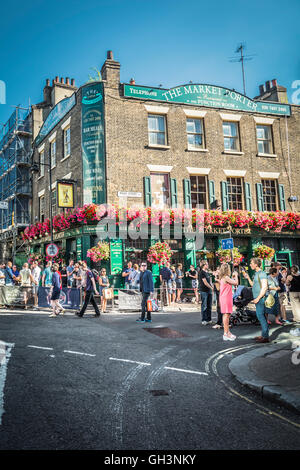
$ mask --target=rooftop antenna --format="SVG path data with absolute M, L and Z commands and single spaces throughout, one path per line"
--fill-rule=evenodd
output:
M 253 58 L 256 54 L 249 55 L 245 56 L 244 53 L 244 51 L 246 47 L 245 43 L 240 43 L 237 47 L 235 51 L 235 53 L 240 53 L 240 57 L 239 58 L 235 57 L 230 57 L 229 60 L 231 62 L 240 62 L 242 67 L 242 71 L 243 85 L 244 95 L 246 95 L 245 77 L 244 62 L 247 61 L 252 60 Z

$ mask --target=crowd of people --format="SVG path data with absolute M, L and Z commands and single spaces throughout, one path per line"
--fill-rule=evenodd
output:
M 262 270 L 262 261 L 258 258 L 251 258 L 250 266 L 254 274 L 252 280 L 245 268 L 237 270 L 226 263 L 221 264 L 215 271 L 210 271 L 208 261 L 203 259 L 198 267 L 191 265 L 189 270 L 184 272 L 181 262 L 175 266 L 167 262 L 160 269 L 159 277 L 160 281 L 160 297 L 164 306 L 183 302 L 183 282 L 185 278 L 190 280 L 190 289 L 194 295 L 194 301 L 201 304 L 202 325 L 212 325 L 212 307 L 215 300 L 217 313 L 217 321 L 212 328 L 218 329 L 223 328 L 223 341 L 233 341 L 237 338 L 230 332 L 230 316 L 233 312 L 233 296 L 240 283 L 240 276 L 244 277 L 250 285 L 256 310 L 256 316 L 261 325 L 262 335 L 254 339 L 258 342 L 269 342 L 269 336 L 270 314 L 274 315 L 276 324 L 282 325 L 292 323 L 287 320 L 286 307 L 289 303 L 292 310 L 294 322 L 300 322 L 300 276 L 299 267 L 295 265 L 289 269 L 277 262 L 272 263 L 268 273 Z M 84 301 L 81 309 L 75 313 L 81 318 L 90 302 L 93 306 L 97 317 L 106 310 L 107 299 L 112 298 L 113 293 L 105 267 L 98 271 L 89 269 L 85 261 L 75 262 L 71 259 L 69 264 L 60 266 L 48 261 L 43 271 L 35 260 L 31 265 L 25 262 L 21 270 L 9 261 L 5 264 L 0 265 L 0 286 L 11 286 L 18 285 L 31 290 L 34 300 L 34 308 L 38 309 L 38 292 L 39 286 L 50 288 L 52 312 L 50 316 L 55 317 L 59 314 L 64 314 L 64 310 L 59 301 L 62 288 L 82 289 L 84 293 Z M 140 291 L 142 295 L 141 312 L 138 322 L 151 321 L 151 310 L 148 306 L 149 297 L 154 291 L 153 273 L 147 269 L 147 263 L 143 262 L 139 265 L 128 262 L 122 273 L 126 289 Z M 99 295 L 101 299 L 100 309 L 93 295 Z M 294 334 L 300 337 L 300 328 L 295 328 Z M 25 291 L 25 309 L 28 296 Z

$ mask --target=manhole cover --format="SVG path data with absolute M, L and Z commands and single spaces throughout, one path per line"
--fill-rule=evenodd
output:
M 149 390 L 150 393 L 154 396 L 158 396 L 169 395 L 169 393 L 165 390 Z
M 150 333 L 152 333 L 162 338 L 177 338 L 185 337 L 189 336 L 185 334 L 175 330 L 171 329 L 167 327 L 164 327 L 160 328 L 143 328 Z

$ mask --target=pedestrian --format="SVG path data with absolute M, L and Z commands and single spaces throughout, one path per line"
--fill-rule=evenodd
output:
M 19 279 L 19 270 L 18 270 L 16 265 L 13 265 L 12 268 L 13 275 L 15 276 L 14 280 L 14 284 L 18 284 L 19 282 L 18 277 Z
M 224 327 L 223 340 L 226 341 L 234 341 L 236 338 L 236 336 L 232 334 L 229 329 L 229 324 L 230 316 L 233 310 L 233 291 L 232 286 L 238 286 L 238 279 L 234 276 L 230 277 L 230 267 L 228 263 L 223 263 L 220 268 L 219 274 L 220 290 L 219 297 L 220 309 L 222 314 L 223 320 L 223 329 Z
M 34 298 L 34 309 L 37 309 L 38 307 L 38 292 L 41 274 L 41 269 L 38 265 L 38 263 L 37 261 L 33 261 L 32 265 L 31 274 L 33 279 L 32 282 L 32 291 Z
M 140 273 L 138 264 L 134 264 L 133 267 L 133 269 L 129 275 L 130 287 L 131 289 L 138 290 L 139 292 L 140 284 L 139 282 L 140 278 Z
M 72 288 L 76 288 L 77 289 L 81 287 L 82 282 L 82 278 L 79 265 L 78 263 L 75 263 L 73 274 Z
M 132 262 L 130 260 L 127 264 L 127 267 L 123 269 L 122 276 L 124 278 L 125 282 L 125 289 L 127 290 L 131 288 L 131 281 L 130 274 L 131 274 L 133 270 L 132 266 Z
M 69 262 L 69 266 L 67 268 L 67 287 L 71 287 L 72 286 L 73 278 L 74 265 L 74 261 L 72 258 Z
M 27 305 L 28 301 L 29 293 L 28 291 L 31 286 L 33 282 L 33 278 L 28 263 L 24 263 L 22 268 L 19 274 L 19 281 L 22 288 L 24 288 L 24 297 L 25 309 L 27 309 Z
M 5 287 L 5 265 L 6 264 L 2 263 L 0 265 L 0 288 L 3 287 Z M 2 300 L 2 292 L 0 292 L 0 297 Z M 0 302 L 0 308 L 2 308 L 4 307 Z
M 283 323 L 280 320 L 280 307 L 279 298 L 278 294 L 280 290 L 279 284 L 277 276 L 278 276 L 278 271 L 277 267 L 274 267 L 269 270 L 268 279 L 268 290 L 270 294 L 274 297 L 274 304 L 271 308 L 265 307 L 265 310 L 267 317 L 268 324 L 271 324 L 271 320 L 270 322 L 267 315 L 272 314 L 275 316 L 275 323 L 281 325 L 282 327 Z
M 52 269 L 53 274 L 51 279 L 52 285 L 50 293 L 51 293 L 51 297 L 52 313 L 48 316 L 51 317 L 56 317 L 60 312 L 64 315 L 65 311 L 59 302 L 62 287 L 61 284 L 61 279 L 58 272 L 59 268 L 58 264 L 54 262 Z
M 15 277 L 12 270 L 12 262 L 10 261 L 8 261 L 5 268 L 5 285 L 8 286 L 13 286 L 15 281 Z
M 286 309 L 285 307 L 287 303 L 287 290 L 286 283 L 287 275 L 287 271 L 286 267 L 282 266 L 279 270 L 277 278 L 280 289 L 278 293 L 279 300 L 281 313 L 281 322 L 282 322 L 287 325 L 291 323 L 291 322 L 287 320 Z
M 223 325 L 223 320 L 221 311 L 220 306 L 219 298 L 220 292 L 220 277 L 219 279 L 220 271 L 220 267 L 217 267 L 216 271 L 213 273 L 214 277 L 213 281 L 215 296 L 216 294 L 216 301 L 217 319 L 217 323 L 211 328 L 217 329 L 221 329 Z
M 256 307 L 256 315 L 261 325 L 262 331 L 262 335 L 254 338 L 255 341 L 259 343 L 269 343 L 269 329 L 265 313 L 265 296 L 268 289 L 268 277 L 266 273 L 261 269 L 262 264 L 262 260 L 259 258 L 252 258 L 250 264 L 251 269 L 256 272 L 252 281 L 249 275 L 245 270 L 243 273 L 244 277 L 248 280 L 249 283 L 252 288 L 253 296 L 253 302 Z
M 293 321 L 296 322 L 300 322 L 300 277 L 299 268 L 296 264 L 291 267 L 291 273 L 287 278 L 287 279 L 286 283 L 289 289 L 289 292 L 291 305 L 293 316 Z
M 147 269 L 147 265 L 146 262 L 142 262 L 140 266 L 140 273 L 141 271 L 140 280 L 140 290 L 142 294 L 141 311 L 141 317 L 136 320 L 136 322 L 152 322 L 151 316 L 151 312 L 148 308 L 147 304 L 150 294 L 154 293 L 154 289 L 153 276 L 151 271 Z M 145 315 L 147 311 L 147 316 Z
M 211 318 L 212 312 L 212 295 L 214 287 L 212 285 L 210 276 L 208 272 L 209 267 L 208 263 L 205 259 L 201 264 L 201 269 L 199 275 L 199 287 L 201 298 L 201 303 L 202 325 L 212 324 Z
M 89 302 L 93 305 L 95 312 L 95 317 L 99 317 L 100 313 L 99 308 L 95 300 L 94 295 L 99 295 L 99 294 L 96 288 L 96 284 L 94 275 L 85 262 L 82 263 L 82 268 L 85 274 L 85 285 L 84 289 L 85 293 L 84 303 L 80 311 L 77 311 L 75 314 L 80 317 L 83 317 L 89 303 Z
M 170 305 L 171 301 L 172 287 L 172 273 L 170 268 L 170 264 L 171 263 L 167 262 L 161 267 L 160 274 L 160 283 L 162 299 L 162 304 L 165 305 Z
M 194 292 L 195 298 L 195 302 L 198 303 L 199 303 L 198 282 L 198 273 L 195 268 L 193 264 L 192 266 L 191 264 L 190 269 L 186 274 L 192 281 L 192 288 Z
M 108 277 L 106 273 L 106 269 L 104 268 L 102 268 L 100 272 L 99 282 L 99 286 L 100 286 L 99 292 L 101 299 L 101 313 L 105 313 L 106 309 L 107 300 L 105 297 L 105 289 L 109 288 L 109 281 Z
M 183 268 L 181 263 L 179 263 L 177 264 L 176 275 L 176 282 L 177 296 L 176 301 L 177 303 L 181 303 L 181 297 L 183 290 L 183 281 L 184 275 Z
M 67 288 L 67 268 L 65 263 L 63 263 L 62 266 L 61 270 L 60 273 L 61 271 L 62 284 L 62 288 Z
M 172 276 L 171 281 L 171 303 L 174 304 L 176 300 L 176 278 L 177 280 L 176 267 L 174 266 L 172 266 L 171 269 Z
M 42 274 L 42 286 L 45 287 L 51 287 L 52 285 L 52 277 L 53 273 L 52 268 L 52 262 L 50 261 L 48 261 L 44 270 Z

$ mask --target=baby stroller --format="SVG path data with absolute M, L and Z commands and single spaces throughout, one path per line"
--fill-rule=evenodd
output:
M 244 323 L 249 322 L 253 324 L 259 324 L 256 314 L 255 308 L 252 309 L 246 306 L 253 300 L 252 288 L 244 286 L 238 286 L 238 287 L 233 297 L 233 303 L 236 308 L 232 314 L 230 318 L 230 325 L 236 325 L 240 323 Z

